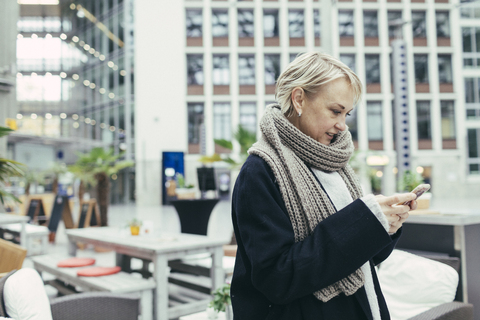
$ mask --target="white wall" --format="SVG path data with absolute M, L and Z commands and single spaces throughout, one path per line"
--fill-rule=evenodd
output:
M 141 205 L 161 205 L 161 151 L 187 151 L 187 122 L 186 97 L 185 13 L 182 1 L 158 0 L 156 1 L 135 1 L 135 133 L 136 185 L 136 204 Z
M 20 162 L 24 164 L 31 170 L 44 170 L 48 169 L 52 166 L 55 161 L 56 157 L 56 151 L 54 146 L 49 146 L 37 144 L 19 143 L 15 143 L 15 160 Z

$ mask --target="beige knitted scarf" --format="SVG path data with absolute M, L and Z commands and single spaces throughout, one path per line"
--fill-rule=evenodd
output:
M 334 139 L 330 145 L 325 145 L 304 134 L 288 121 L 281 111 L 279 105 L 273 104 L 268 106 L 260 123 L 262 137 L 249 150 L 249 154 L 259 155 L 271 168 L 278 184 L 293 227 L 296 242 L 301 241 L 311 234 L 318 223 L 336 212 L 335 208 L 309 168 L 310 167 L 329 172 L 337 171 L 344 181 L 351 195 L 354 200 L 362 196 L 360 185 L 356 176 L 348 163 L 354 149 L 351 134 L 347 131 L 340 132 Z M 354 294 L 364 283 L 364 276 L 359 268 L 353 273 L 335 283 L 315 292 L 314 296 L 325 303 L 342 292 L 348 295 Z

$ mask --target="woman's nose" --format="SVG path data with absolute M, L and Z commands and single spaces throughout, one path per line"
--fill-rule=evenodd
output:
M 346 129 L 346 125 L 344 120 L 341 120 L 334 126 L 341 131 L 345 131 Z

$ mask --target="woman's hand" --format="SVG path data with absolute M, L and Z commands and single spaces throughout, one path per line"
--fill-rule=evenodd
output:
M 408 218 L 410 210 L 415 210 L 417 207 L 417 202 L 415 201 L 416 195 L 413 193 L 405 193 L 387 197 L 382 195 L 375 196 L 376 201 L 378 202 L 384 215 L 386 216 L 390 226 L 389 233 L 396 233 L 406 219 Z M 411 201 L 409 205 L 401 205 L 407 201 Z

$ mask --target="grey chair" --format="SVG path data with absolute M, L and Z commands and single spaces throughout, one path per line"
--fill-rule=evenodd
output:
M 51 302 L 51 307 L 53 320 L 137 320 L 140 313 L 140 296 L 109 293 L 107 292 L 90 292 L 86 293 L 82 293 L 69 295 L 52 299 Z

